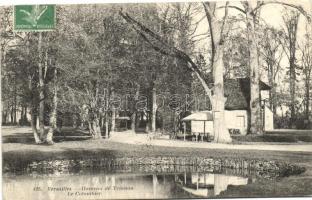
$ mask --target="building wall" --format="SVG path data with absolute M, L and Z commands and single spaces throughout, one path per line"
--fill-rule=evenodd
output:
M 264 130 L 266 131 L 273 130 L 274 128 L 274 120 L 273 116 L 274 116 L 273 112 L 266 106 L 265 107 L 265 111 L 264 109 L 265 114 L 264 119 Z
M 247 125 L 248 121 L 247 112 L 246 110 L 235 110 L 231 111 L 225 111 L 225 117 L 226 125 L 228 129 L 239 129 L 241 134 L 244 135 L 248 134 L 247 133 Z

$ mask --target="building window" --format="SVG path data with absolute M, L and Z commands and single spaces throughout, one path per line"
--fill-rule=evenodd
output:
M 238 127 L 245 127 L 245 116 L 237 116 L 237 123 Z

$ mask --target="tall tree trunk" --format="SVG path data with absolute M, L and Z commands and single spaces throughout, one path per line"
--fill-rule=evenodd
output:
M 22 118 L 24 118 L 24 114 L 25 110 L 24 111 L 24 107 L 22 104 L 21 109 L 20 121 L 20 125 L 21 125 L 25 124 L 23 123 L 24 119 Z
M 151 130 L 154 134 L 156 131 L 156 114 L 157 110 L 156 99 L 156 90 L 155 86 L 153 86 L 152 91 L 152 107 L 151 122 Z
M 131 120 L 131 129 L 134 133 L 136 128 L 136 123 L 137 113 L 136 106 L 134 106 L 134 108 Z M 138 83 L 137 86 L 136 91 L 134 99 L 135 101 L 135 105 L 137 101 L 138 101 L 139 97 L 140 86 Z
M 297 31 L 299 19 L 299 12 L 295 12 L 290 14 L 290 16 L 284 16 L 283 19 L 286 26 L 287 31 L 286 32 L 288 38 L 287 38 L 289 54 L 289 78 L 290 96 L 291 100 L 290 101 L 290 116 L 291 114 L 290 124 L 289 124 L 292 129 L 295 124 L 296 114 L 295 106 L 295 102 L 296 96 L 295 97 L 296 89 L 296 52 L 297 46 L 296 48 L 297 42 Z
M 94 85 L 95 90 L 94 91 L 94 102 L 90 104 L 93 105 L 92 112 L 93 118 L 92 116 L 91 126 L 93 130 L 92 129 L 93 135 L 93 139 L 100 139 L 102 138 L 101 133 L 100 121 L 99 117 L 101 113 L 100 112 L 98 109 L 99 101 L 99 80 L 96 80 L 95 84 Z M 97 69 L 97 77 L 99 77 L 99 69 Z
M 14 99 L 13 103 L 14 107 L 13 111 L 14 109 L 13 116 L 13 124 L 16 125 L 17 123 L 17 90 L 16 86 L 17 82 L 16 79 L 16 75 L 15 73 L 14 82 Z
M 99 124 L 99 120 L 97 116 L 90 122 L 89 123 L 89 129 L 91 126 L 91 134 L 94 140 L 95 139 L 99 139 L 103 138 L 101 136 L 101 129 Z
M 13 118 L 14 114 L 14 105 L 12 102 L 11 109 L 10 117 L 11 121 L 11 124 L 14 124 L 14 116 Z
M 109 138 L 109 125 L 108 116 L 108 112 L 106 111 L 104 120 L 105 126 L 105 137 L 108 138 Z
M 93 139 L 99 139 L 103 138 L 101 136 L 101 130 L 98 117 L 97 114 L 93 113 L 92 112 L 92 117 L 89 118 L 88 122 L 89 128 L 89 132 Z
M 145 132 L 148 133 L 149 133 L 150 129 L 150 119 L 149 112 L 146 112 L 146 121 Z
M 35 114 L 36 111 L 35 110 L 37 109 L 33 108 L 31 110 L 31 126 L 35 141 L 35 143 L 39 144 L 42 143 L 41 138 L 40 140 L 39 134 L 37 130 L 36 124 L 37 116 Z
M 78 121 L 77 123 L 78 119 L 76 113 L 73 113 L 72 116 L 73 121 L 73 125 L 72 125 L 75 130 L 78 126 Z
M 108 109 L 109 111 L 108 107 L 109 109 L 109 96 L 108 91 L 109 90 L 105 89 L 105 114 L 104 118 L 105 130 L 105 137 L 108 138 L 109 138 L 109 114 Z
M 224 96 L 224 82 L 223 78 L 224 70 L 223 56 L 224 40 L 222 33 L 224 27 L 221 27 L 215 14 L 216 8 L 216 3 L 209 2 L 205 2 L 204 6 L 206 14 L 208 20 L 211 37 L 211 42 L 213 50 L 212 62 L 212 66 L 214 83 L 213 94 L 210 99 L 211 101 L 213 117 L 213 123 L 214 141 L 220 143 L 228 143 L 232 141 L 228 130 L 225 121 L 225 105 L 226 99 Z M 206 82 L 206 86 L 203 84 L 208 95 L 209 93 L 209 89 Z M 227 16 L 227 7 L 225 10 L 225 20 Z
M 223 69 L 224 69 L 223 64 L 223 49 L 222 45 L 219 45 L 219 47 L 216 52 L 213 65 L 214 81 L 214 93 L 212 97 L 212 108 L 214 123 L 213 129 L 214 131 L 214 140 L 215 142 L 224 143 L 231 142 L 231 138 L 228 130 L 225 123 L 225 105 L 226 99 L 224 96 L 224 90 Z
M 34 92 L 33 89 L 34 91 L 32 80 L 30 76 L 29 81 L 29 88 L 31 92 L 31 105 L 30 109 L 31 119 L 30 118 L 31 126 L 32 130 L 35 141 L 35 143 L 39 144 L 42 143 L 41 138 L 40 140 L 39 134 L 37 130 L 36 124 L 37 118 L 37 105 L 35 101 L 33 96 Z
M 135 110 L 134 110 L 132 115 L 131 118 L 131 128 L 132 132 L 135 132 L 136 128 L 136 117 L 137 115 Z
M 2 77 L 2 71 L 1 69 L 3 69 L 2 67 L 2 63 L 3 59 L 2 61 L 3 52 L 3 48 L 4 48 L 2 44 L 2 42 L 0 42 L 0 73 L 0 77 Z M 1 112 L 2 113 L 0 121 L 1 121 L 1 125 L 6 124 L 6 115 L 4 119 L 4 115 L 3 106 L 0 106 Z M 2 101 L 2 92 L 0 92 L 0 98 Z M 4 82 L 0 83 L 3 84 L 3 83 Z
M 57 82 L 57 69 L 55 66 L 54 73 L 54 82 L 53 101 L 53 105 L 52 112 L 50 118 L 50 128 L 47 134 L 46 138 L 46 142 L 49 144 L 53 144 L 53 135 L 54 133 L 57 129 L 57 108 L 58 102 L 57 93 L 58 89 Z
M 273 101 L 272 105 L 273 103 L 272 107 L 273 105 L 272 109 L 274 116 L 277 115 L 277 101 L 276 92 L 276 88 L 274 85 L 271 90 L 272 94 Z
M 3 111 L 1 106 L 2 117 L 1 121 L 3 126 L 5 124 L 7 123 L 7 111 Z
M 296 76 L 294 59 L 296 58 L 292 57 L 290 61 L 290 70 L 289 68 L 290 78 L 289 82 L 290 86 L 290 96 L 291 100 L 290 105 L 291 124 L 290 124 L 292 129 L 293 128 L 296 117 L 295 104 L 295 98 Z
M 28 122 L 27 113 L 27 105 L 25 105 L 25 109 L 24 116 L 23 118 L 25 122 Z
M 305 104 L 306 102 L 305 108 L 305 112 L 306 118 L 310 124 L 309 118 L 310 114 L 310 80 L 306 80 L 306 96 L 305 94 L 306 98 L 306 100 Z
M 246 14 L 247 28 L 249 47 L 249 52 L 250 56 L 249 60 L 250 76 L 250 103 L 249 107 L 250 111 L 250 117 L 249 121 L 250 125 L 250 131 L 248 131 L 252 134 L 262 134 L 263 132 L 262 125 L 260 99 L 259 76 L 259 63 L 258 56 L 257 39 L 255 27 L 256 20 L 255 17 L 257 17 L 253 14 L 253 10 L 252 7 L 249 2 L 246 1 L 244 5 L 245 5 Z
M 269 98 L 270 104 L 270 108 L 273 112 L 275 116 L 276 114 L 276 92 L 274 76 L 274 70 L 273 63 L 270 62 L 272 61 L 267 61 L 268 71 L 268 75 L 269 85 L 271 86 L 271 90 L 269 90 Z
M 43 137 L 45 136 L 44 129 L 44 91 L 44 83 L 42 65 L 42 34 L 43 33 L 39 32 L 38 47 L 38 51 L 39 59 L 38 63 L 39 81 L 39 119 L 40 135 L 40 139 L 42 140 L 46 139 Z
M 30 112 L 31 117 L 30 121 L 33 134 L 35 141 L 36 144 L 39 144 L 43 142 L 40 139 L 39 134 L 37 130 L 36 124 L 37 118 L 37 103 L 35 102 L 34 95 L 35 91 L 34 90 L 33 84 L 33 80 L 31 76 L 29 76 L 29 81 L 28 85 L 30 93 L 31 93 L 31 97 Z M 27 40 L 26 43 L 26 52 L 28 56 L 30 53 L 29 44 L 29 40 Z
M 115 132 L 116 120 L 116 112 L 115 105 L 112 105 L 112 112 L 111 131 L 114 132 Z M 114 88 L 112 88 L 111 91 L 111 96 L 114 102 L 114 94 L 115 96 Z

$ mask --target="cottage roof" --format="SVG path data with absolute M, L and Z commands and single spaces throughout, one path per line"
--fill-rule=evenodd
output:
M 224 84 L 224 93 L 226 98 L 227 96 L 227 100 L 225 104 L 225 109 L 228 110 L 245 110 L 249 109 L 250 95 L 250 79 L 248 78 L 237 78 L 235 79 L 225 79 Z M 261 81 L 259 82 L 260 90 L 269 90 L 272 88 L 263 82 Z
M 245 110 L 249 109 L 250 95 L 250 79 L 248 78 L 237 78 L 235 79 L 225 79 L 224 84 L 224 94 L 227 99 L 225 105 L 225 109 L 228 110 Z M 212 112 L 210 111 L 201 111 L 192 114 L 182 119 L 182 121 L 212 121 L 213 119 Z M 260 90 L 269 90 L 272 88 L 269 86 L 265 83 L 261 81 L 259 82 Z

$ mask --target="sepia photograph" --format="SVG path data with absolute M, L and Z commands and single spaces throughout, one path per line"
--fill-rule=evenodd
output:
M 84 3 L 80 1 L 40 4 L 0 4 L 1 132 L 2 162 L 2 200 L 90 200 L 113 199 L 175 199 L 312 197 L 312 0 L 214 1 L 155 2 L 122 2 Z

